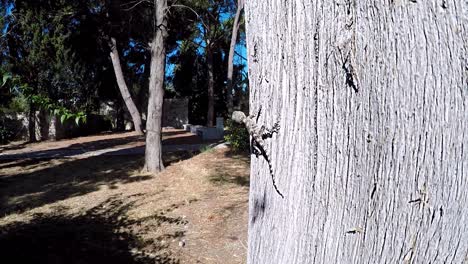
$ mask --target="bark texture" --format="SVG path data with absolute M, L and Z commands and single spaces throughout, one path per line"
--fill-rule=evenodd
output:
M 140 113 L 133 100 L 130 93 L 124 78 L 116 42 L 115 38 L 111 38 L 111 43 L 109 44 L 111 49 L 110 55 L 112 62 L 118 86 L 123 99 L 128 110 L 132 118 L 134 124 L 134 128 L 137 133 L 141 135 L 143 134 L 142 124 L 141 117 Z
M 207 126 L 213 126 L 214 122 L 214 106 L 215 102 L 214 87 L 215 83 L 214 79 L 213 60 L 213 55 L 212 44 L 208 41 L 207 40 L 207 45 L 205 53 L 206 53 L 207 66 L 208 76 L 208 101 L 207 122 Z
M 29 140 L 29 142 L 35 142 L 37 141 L 36 134 L 36 108 L 35 104 L 31 101 L 29 103 L 28 122 Z
M 165 39 L 167 34 L 167 23 L 165 14 L 167 6 L 167 0 L 154 0 L 155 10 L 155 31 L 153 39 L 150 44 L 151 52 L 151 57 L 148 104 L 148 114 L 146 128 L 147 132 L 146 139 L 145 162 L 144 170 L 148 172 L 155 173 L 159 172 L 164 169 L 162 158 L 162 139 L 161 130 L 164 90 L 165 65 L 166 61 Z
M 243 8 L 244 4 L 244 0 L 238 0 L 237 4 L 237 8 L 233 24 L 232 34 L 231 39 L 228 60 L 227 83 L 227 103 L 229 115 L 233 110 L 233 62 L 235 50 L 240 23 L 240 18 Z
M 248 263 L 465 263 L 468 259 L 468 95 L 468 40 L 467 21 L 468 1 L 375 1 L 371 0 L 339 1 L 314 1 L 252 0 L 245 3 L 246 14 L 251 106 L 251 113 L 256 113 L 262 104 L 261 125 L 271 126 L 276 120 L 280 121 L 281 129 L 278 134 L 266 140 L 277 184 L 285 199 L 276 194 L 272 186 L 268 166 L 264 159 L 252 157 L 249 221 L 249 244 Z

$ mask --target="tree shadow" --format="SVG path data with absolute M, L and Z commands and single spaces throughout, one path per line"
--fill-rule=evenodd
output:
M 0 173 L 0 214 L 20 213 L 33 208 L 52 203 L 69 198 L 79 196 L 99 190 L 100 188 L 107 187 L 111 189 L 116 189 L 122 184 L 148 180 L 154 176 L 139 173 L 144 163 L 144 158 L 142 155 L 134 156 L 95 156 L 81 159 L 71 160 L 54 166 L 47 162 L 35 160 L 27 164 L 30 166 L 38 166 L 35 170 L 17 174 L 11 173 L 10 174 Z M 163 155 L 164 164 L 168 167 L 171 163 L 190 158 L 195 154 L 190 152 L 180 152 L 176 153 L 167 153 Z M 16 164 L 8 164 L 10 171 L 14 171 L 16 167 L 25 165 L 25 161 L 20 161 Z
M 43 150 L 39 150 L 25 153 L 7 154 L 2 155 L 2 160 L 12 160 L 29 158 L 54 158 L 71 157 L 87 153 L 93 151 L 106 149 L 128 144 L 133 142 L 144 141 L 144 137 L 140 136 L 128 136 L 128 137 L 108 139 L 103 139 L 80 143 L 76 143 L 65 147 Z
M 162 132 L 164 136 L 169 136 L 182 135 L 188 133 L 189 133 L 189 131 L 181 130 L 177 130 L 165 131 L 163 130 Z
M 69 148 L 74 149 L 83 149 L 89 151 L 99 150 L 104 149 L 111 148 L 116 146 L 123 145 L 139 141 L 144 142 L 145 139 L 144 136 L 136 135 L 135 136 L 131 136 L 118 138 L 108 139 L 104 139 L 87 142 L 73 144 L 69 146 Z
M 43 162 L 49 161 L 51 159 L 22 159 L 20 160 L 0 160 L 0 169 L 6 169 L 16 167 L 22 167 L 33 166 L 41 164 Z
M 220 165 L 215 167 L 214 174 L 209 177 L 210 182 L 221 185 L 230 184 L 235 184 L 244 187 L 248 187 L 250 184 L 250 178 L 245 176 L 240 176 L 235 170 L 227 168 L 225 164 Z M 249 154 L 246 152 L 239 152 L 233 151 L 230 149 L 224 152 L 225 156 L 235 160 L 238 160 L 245 163 L 250 164 Z
M 33 158 L 36 159 L 50 159 L 57 158 L 72 157 L 85 154 L 89 152 L 104 150 L 126 145 L 133 143 L 139 143 L 140 146 L 132 146 L 124 149 L 108 152 L 111 153 L 115 152 L 114 156 L 120 153 L 135 154 L 144 154 L 144 144 L 145 140 L 144 136 L 135 135 L 125 137 L 106 139 L 100 139 L 81 143 L 77 143 L 66 146 L 65 147 L 34 151 L 22 153 L 4 154 L 0 156 L 0 161 L 7 161 Z M 200 137 L 185 131 L 172 131 L 168 132 L 163 132 L 163 137 L 174 136 L 178 136 L 176 137 L 163 138 L 162 143 L 164 146 L 173 145 L 189 145 L 207 143 L 212 143 L 217 141 L 211 140 L 205 141 Z M 4 146 L 4 150 L 7 150 L 8 146 Z M 15 146 L 9 146 L 14 150 Z M 28 145 L 25 143 L 20 146 Z M 24 147 L 18 147 L 19 149 Z
M 242 151 L 244 150 L 239 151 L 235 151 L 231 148 L 229 148 L 224 154 L 225 157 L 242 160 L 250 163 L 250 151 L 248 150 Z
M 15 144 L 10 144 L 0 145 L 0 152 L 11 150 L 17 150 L 25 148 L 29 143 L 30 142 L 21 142 L 23 143 Z
M 158 242 L 162 237 L 179 238 L 185 236 L 183 232 L 168 233 L 156 238 L 145 240 L 137 235 L 141 226 L 154 230 L 163 223 L 177 223 L 178 218 L 157 218 L 152 222 L 148 222 L 144 219 L 135 220 L 128 217 L 127 211 L 133 206 L 134 202 L 125 203 L 115 198 L 111 198 L 103 203 L 83 213 L 75 215 L 69 215 L 62 213 L 52 215 L 38 214 L 29 222 L 16 222 L 3 226 L 0 230 L 0 246 L 2 253 L 2 263 L 63 263 L 78 264 L 111 263 L 115 264 L 158 263 L 168 264 L 179 263 L 178 259 L 172 256 L 167 245 Z
M 234 184 L 245 187 L 245 186 L 249 186 L 250 184 L 249 178 L 244 177 L 227 173 L 217 172 L 217 173 L 211 176 L 210 176 L 209 180 L 213 183 L 222 185 L 227 184 Z

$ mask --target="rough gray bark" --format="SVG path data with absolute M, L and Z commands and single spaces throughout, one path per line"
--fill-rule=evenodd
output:
M 281 127 L 279 133 L 265 142 L 272 153 L 271 160 L 279 189 L 284 193 L 285 199 L 276 194 L 270 182 L 268 164 L 261 158 L 252 158 L 249 216 L 249 263 L 463 263 L 468 261 L 468 156 L 468 40 L 467 21 L 468 1 L 372 1 L 314 1 L 253 0 L 245 2 L 251 105 L 251 113 L 255 113 L 262 104 L 263 110 L 258 123 L 270 126 L 279 118 Z
M 143 135 L 141 116 L 132 98 L 125 81 L 122 70 L 116 41 L 115 38 L 111 38 L 111 42 L 109 43 L 111 50 L 110 56 L 112 61 L 113 67 L 119 89 L 126 106 L 132 118 L 134 125 L 135 130 L 138 134 Z
M 214 82 L 213 61 L 213 53 L 212 46 L 211 42 L 207 41 L 207 45 L 205 53 L 206 53 L 207 68 L 208 74 L 208 101 L 207 122 L 207 126 L 213 126 L 214 124 L 214 103 L 215 99 L 214 92 Z
M 151 52 L 151 57 L 148 106 L 148 114 L 146 126 L 146 139 L 145 162 L 144 171 L 152 173 L 157 173 L 164 169 L 162 158 L 162 138 L 161 130 L 164 90 L 165 64 L 166 60 L 165 39 L 167 35 L 167 22 L 165 14 L 167 7 L 167 0 L 154 0 L 155 12 L 155 31 L 154 36 L 150 44 Z
M 35 104 L 31 101 L 29 103 L 28 122 L 29 140 L 29 142 L 35 142 L 37 141 L 36 134 L 36 108 Z
M 227 103 L 229 115 L 233 110 L 233 62 L 235 50 L 240 23 L 240 16 L 243 9 L 244 4 L 244 0 L 238 0 L 237 4 L 237 8 L 233 24 L 233 28 L 231 38 L 229 53 L 228 60 L 227 83 Z

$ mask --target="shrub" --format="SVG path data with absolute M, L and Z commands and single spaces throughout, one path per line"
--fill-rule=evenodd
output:
M 14 137 L 14 132 L 10 129 L 6 127 L 3 123 L 3 122 L 0 121 L 0 144 L 5 144 L 11 141 Z
M 246 128 L 242 125 L 235 122 L 230 119 L 229 118 L 226 122 L 227 129 L 225 137 L 224 137 L 226 141 L 230 142 L 233 150 L 236 151 L 248 151 L 249 149 L 249 135 Z

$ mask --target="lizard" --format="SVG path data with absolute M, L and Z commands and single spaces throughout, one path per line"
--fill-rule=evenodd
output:
M 274 189 L 283 199 L 284 196 L 279 190 L 276 184 L 270 157 L 267 152 L 267 149 L 264 142 L 265 138 L 271 138 L 274 133 L 278 133 L 280 126 L 278 122 L 273 125 L 272 129 L 268 129 L 264 126 L 258 127 L 258 119 L 261 113 L 261 108 L 260 108 L 257 115 L 251 115 L 247 116 L 241 111 L 234 111 L 232 115 L 232 120 L 245 126 L 251 138 L 250 146 L 251 148 L 251 152 L 258 158 L 261 154 L 266 161 L 267 161 Z

